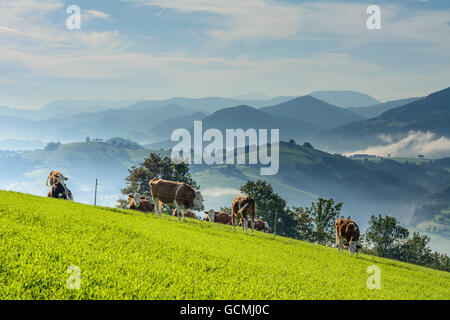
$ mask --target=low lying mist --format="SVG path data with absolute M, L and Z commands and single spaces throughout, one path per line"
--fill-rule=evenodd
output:
M 399 139 L 389 135 L 379 135 L 379 138 L 387 144 L 368 147 L 368 148 L 345 153 L 346 156 L 356 154 L 368 154 L 380 156 L 397 155 L 401 157 L 416 157 L 420 154 L 425 155 L 426 158 L 437 158 L 450 157 L 450 138 L 439 136 L 431 132 L 410 131 L 407 136 Z

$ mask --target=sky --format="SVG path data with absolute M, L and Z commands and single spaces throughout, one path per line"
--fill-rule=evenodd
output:
M 353 90 L 367 93 L 382 101 L 424 95 L 450 86 L 450 0 L 323 1 L 217 0 L 0 0 L 0 106 L 35 108 L 58 99 L 90 100 L 95 99 L 125 100 L 144 99 L 161 99 L 173 97 L 237 96 L 251 92 L 262 92 L 269 96 L 297 96 L 319 90 Z M 366 23 L 369 16 L 366 11 L 370 5 L 378 5 L 381 10 L 381 30 L 368 30 Z M 72 4 L 81 8 L 81 29 L 69 30 L 65 24 L 70 15 L 66 10 Z

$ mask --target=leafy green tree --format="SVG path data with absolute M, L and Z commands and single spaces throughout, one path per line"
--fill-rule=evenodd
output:
M 310 208 L 294 207 L 292 213 L 296 218 L 297 222 L 296 229 L 298 236 L 302 240 L 326 245 L 330 245 L 334 243 L 335 235 L 334 223 L 340 214 L 343 203 L 335 203 L 334 199 L 329 199 L 319 198 L 317 202 L 312 204 Z
M 413 233 L 412 237 L 409 237 L 409 231 L 400 225 L 396 218 L 387 216 L 383 217 L 380 214 L 378 217 L 372 216 L 369 221 L 370 225 L 365 234 L 365 242 L 370 248 L 364 250 L 365 253 L 376 255 L 437 269 L 446 271 L 450 271 L 450 259 L 446 254 L 442 254 L 437 252 L 433 252 L 429 246 L 430 238 L 425 235 L 421 235 L 417 232 Z
M 430 241 L 429 237 L 425 235 L 421 236 L 418 232 L 414 232 L 412 238 L 408 239 L 402 247 L 401 250 L 401 254 L 400 258 L 401 260 L 420 265 L 430 265 L 432 258 L 432 250 L 428 246 Z
M 404 246 L 409 236 L 409 232 L 406 228 L 402 227 L 396 218 L 388 216 L 383 217 L 379 214 L 377 218 L 374 214 L 370 219 L 368 228 L 365 235 L 365 239 L 368 245 L 372 247 L 373 253 L 379 256 L 399 259 L 401 256 L 402 246 Z
M 309 208 L 294 207 L 290 214 L 296 217 L 297 223 L 296 227 L 296 231 L 298 234 L 298 239 L 304 241 L 315 242 L 314 227 L 315 229 L 312 216 Z
M 199 190 L 199 185 L 194 181 L 192 176 L 189 172 L 189 165 L 184 162 L 175 162 L 166 156 L 163 157 L 158 154 L 152 153 L 143 162 L 136 166 L 132 166 L 129 170 L 129 174 L 125 179 L 126 183 L 126 187 L 121 190 L 122 194 L 127 195 L 136 192 L 149 198 L 151 197 L 149 182 L 152 179 L 156 177 L 173 181 L 184 182 L 188 184 L 195 189 Z M 118 207 L 126 207 L 128 201 L 123 199 L 118 201 Z
M 277 234 L 290 237 L 296 237 L 295 226 L 295 221 L 292 216 L 288 213 L 288 209 L 286 207 L 286 201 L 280 197 L 280 195 L 274 192 L 272 187 L 266 180 L 249 180 L 246 184 L 240 188 L 241 192 L 254 198 L 256 203 L 256 216 L 261 219 L 267 222 L 272 230 L 274 230 L 275 215 L 278 211 Z

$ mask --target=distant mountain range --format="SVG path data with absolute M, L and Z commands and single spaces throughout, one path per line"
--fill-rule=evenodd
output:
M 46 120 L 52 118 L 58 118 L 65 117 L 76 114 L 86 112 L 94 113 L 104 111 L 110 109 L 115 109 L 124 108 L 138 101 L 135 100 L 115 101 L 106 100 L 56 100 L 38 109 L 20 109 L 8 107 L 0 107 L 0 116 L 18 117 L 35 121 Z
M 367 94 L 362 93 L 354 91 L 316 91 L 309 94 L 309 95 L 339 107 L 345 108 L 370 106 L 382 103 L 381 102 Z
M 331 129 L 354 121 L 363 120 L 362 116 L 346 109 L 340 108 L 323 101 L 317 99 L 311 96 L 305 96 L 297 98 L 273 106 L 261 108 L 260 110 L 275 115 L 302 120 L 316 125 L 324 129 Z
M 284 116 L 279 115 L 266 112 L 261 109 L 256 109 L 246 105 L 242 105 L 237 107 L 225 108 L 215 112 L 211 115 L 202 118 L 203 131 L 212 128 L 218 129 L 225 135 L 226 129 L 240 128 L 245 130 L 250 129 L 279 129 L 280 139 L 285 140 L 295 139 L 293 140 L 303 141 L 324 129 L 317 125 L 288 115 Z M 172 147 L 177 142 L 171 142 L 169 135 L 164 141 L 146 145 L 147 148 L 152 148 L 156 149 L 163 148 L 167 149 Z M 193 134 L 193 122 L 185 121 L 186 125 L 181 127 L 190 130 Z
M 190 115 L 192 112 L 178 105 L 171 105 L 160 108 L 147 109 L 132 111 L 127 109 L 109 110 L 96 113 L 81 113 L 59 118 L 53 118 L 45 120 L 36 121 L 15 117 L 6 116 L 0 117 L 0 135 L 7 137 L 12 136 L 18 139 L 34 139 L 38 137 L 43 140 L 79 141 L 88 136 L 107 138 L 119 136 L 141 141 L 145 141 L 149 138 L 147 133 L 150 128 L 167 119 L 175 115 L 182 116 Z
M 170 148 L 170 134 L 177 128 L 191 129 L 195 120 L 203 120 L 206 128 L 226 129 L 231 128 L 280 129 L 282 140 L 293 139 L 300 143 L 309 141 L 323 149 L 335 152 L 350 152 L 397 141 L 403 138 L 412 130 L 423 132 L 429 131 L 439 136 L 449 137 L 449 118 L 448 114 L 449 88 L 423 98 L 411 98 L 364 106 L 378 101 L 367 95 L 351 91 L 323 91 L 311 93 L 316 96 L 288 97 L 277 97 L 266 100 L 243 100 L 217 97 L 195 98 L 174 98 L 165 100 L 131 101 L 109 101 L 105 100 L 85 101 L 62 100 L 51 103 L 38 110 L 21 110 L 5 107 L 0 108 L 0 135 L 5 139 L 27 140 L 56 141 L 68 142 L 84 140 L 86 136 L 108 139 L 118 136 L 134 140 L 142 144 L 154 148 Z M 349 107 L 351 101 L 359 107 Z M 339 107 L 335 104 L 344 105 L 349 108 Z M 325 99 L 334 103 L 327 102 L 316 97 Z M 75 112 L 80 110 L 88 110 L 88 112 Z
M 407 136 L 412 131 L 427 132 L 431 132 L 439 136 L 450 137 L 450 88 L 433 93 L 424 98 L 416 100 L 405 105 L 386 111 L 379 116 L 371 119 L 351 123 L 319 134 L 314 140 L 327 150 L 340 151 L 356 150 L 370 146 L 391 143 L 399 140 Z M 382 137 L 390 136 L 388 139 Z
M 391 109 L 399 107 L 420 99 L 422 98 L 406 98 L 408 99 L 403 99 L 391 101 L 384 103 L 363 107 L 351 107 L 346 110 L 352 111 L 363 116 L 363 117 L 367 119 L 377 117 L 383 113 Z
M 266 100 L 254 100 L 236 99 L 216 97 L 194 98 L 181 98 L 173 98 L 165 100 L 157 100 L 141 101 L 129 106 L 128 109 L 135 110 L 139 110 L 156 108 L 174 104 L 179 105 L 194 112 L 201 112 L 209 114 L 224 108 L 234 107 L 240 105 L 249 105 L 256 108 L 259 108 L 276 104 L 290 100 L 293 97 L 277 97 Z

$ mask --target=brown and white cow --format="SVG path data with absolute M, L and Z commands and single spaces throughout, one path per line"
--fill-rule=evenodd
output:
M 360 233 L 359 228 L 355 222 L 349 219 L 346 219 L 342 217 L 335 222 L 336 236 L 336 247 L 340 250 L 342 250 L 342 245 L 346 246 L 351 254 L 356 253 L 358 256 L 358 252 L 361 247 L 358 244 L 359 239 L 360 237 Z M 343 244 L 343 240 L 347 240 L 345 244 Z
M 260 219 L 255 219 L 254 229 L 257 231 L 261 231 L 267 233 L 271 232 L 270 231 L 270 228 L 267 222 L 264 221 Z M 239 223 L 239 226 L 242 226 L 243 223 L 242 218 Z
M 232 203 L 232 224 L 234 229 L 238 220 L 242 218 L 243 220 L 242 226 L 244 231 L 246 231 L 248 226 L 248 220 L 250 214 L 252 222 L 252 233 L 254 232 L 255 218 L 255 201 L 252 197 L 248 196 L 236 196 Z
M 197 219 L 197 217 L 194 212 L 193 212 L 189 210 L 188 209 L 185 213 L 185 217 L 190 218 Z M 178 211 L 176 207 L 172 212 L 172 216 L 178 216 Z
M 46 182 L 46 186 L 50 187 L 52 186 L 59 181 L 64 183 L 69 178 L 65 178 L 61 172 L 53 170 L 54 171 L 51 171 L 48 177 Z
M 207 221 L 224 224 L 229 225 L 231 225 L 232 219 L 232 218 L 228 213 L 224 212 L 216 212 L 212 209 L 208 210 L 210 211 L 204 211 L 206 215 L 205 217 L 205 221 Z
M 130 203 L 128 208 L 131 210 L 137 210 L 143 212 L 153 212 L 155 207 L 155 204 L 147 200 L 145 196 L 141 196 L 139 193 L 129 194 Z
M 65 181 L 68 180 L 62 173 L 54 170 L 55 171 L 51 171 L 48 177 L 46 182 L 46 186 L 53 188 L 48 192 L 48 197 L 53 197 L 57 198 L 57 197 L 66 199 L 71 200 L 73 201 L 73 197 L 71 192 L 67 187 Z M 56 189 L 62 189 L 64 190 L 60 190 L 56 193 Z M 60 194 L 64 194 L 61 197 Z
M 177 208 L 177 213 L 181 212 L 182 217 L 184 222 L 185 211 L 189 209 L 200 210 L 204 210 L 203 199 L 200 191 L 195 191 L 192 187 L 185 183 L 166 180 L 158 178 L 154 178 L 149 182 L 152 196 L 159 216 L 161 216 L 161 210 L 162 204 L 173 205 Z M 180 216 L 178 213 L 178 217 L 180 220 Z

